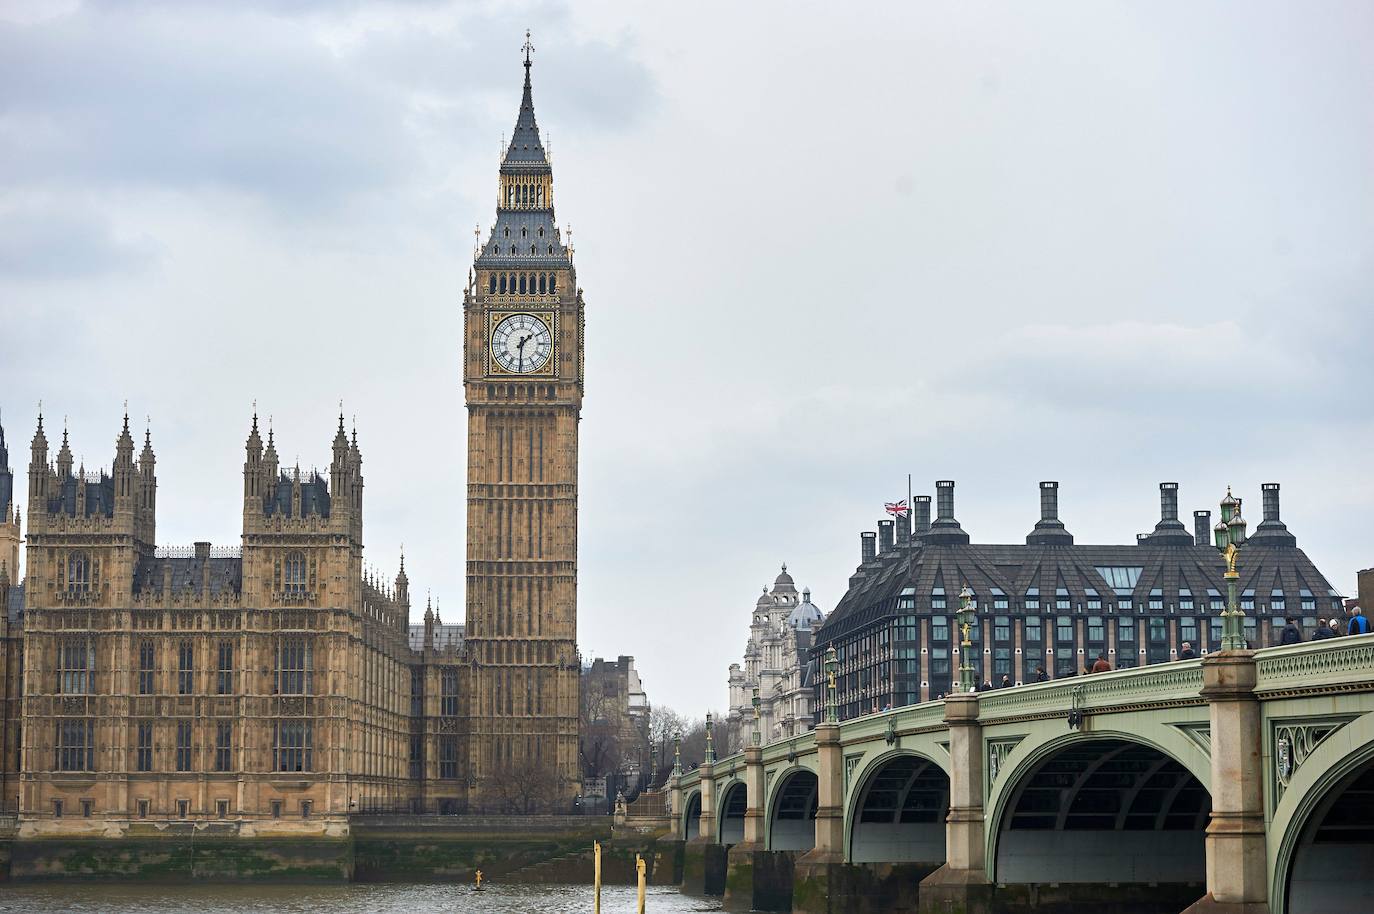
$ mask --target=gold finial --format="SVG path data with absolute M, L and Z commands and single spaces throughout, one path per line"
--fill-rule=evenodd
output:
M 1227 566 L 1226 577 L 1238 577 L 1237 566 L 1237 559 L 1240 550 L 1235 543 L 1228 543 L 1224 553 Z

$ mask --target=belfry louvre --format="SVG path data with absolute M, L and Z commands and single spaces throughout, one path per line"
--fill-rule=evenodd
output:
M 977 620 L 970 630 L 976 681 L 994 686 L 1035 681 L 1040 667 L 1052 678 L 1077 674 L 1103 655 L 1115 669 L 1177 659 L 1186 641 L 1197 656 L 1218 648 L 1226 590 L 1224 560 L 1215 544 L 1216 536 L 1240 545 L 1240 607 L 1245 611 L 1247 641 L 1256 647 L 1274 643 L 1287 615 L 1299 618 L 1308 637 L 1319 620 L 1339 613 L 1342 601 L 1281 521 L 1278 483 L 1263 485 L 1263 520 L 1248 537 L 1239 499 L 1228 494 L 1221 504 L 1222 518 L 1214 527 L 1210 511 L 1195 511 L 1192 532 L 1178 518 L 1178 484 L 1160 484 L 1161 515 L 1153 530 L 1127 545 L 1078 545 L 1058 515 L 1058 482 L 1040 483 L 1041 516 L 1023 544 L 976 544 L 954 516 L 954 481 L 936 482 L 936 516 L 932 520 L 930 496 L 916 496 L 911 517 L 881 521 L 878 531 L 861 534 L 861 562 L 850 579 L 848 591 L 816 633 L 812 662 L 818 664 L 832 645 L 837 651 L 837 706 L 842 719 L 940 697 L 958 681 L 960 638 L 955 616 L 964 587 L 972 591 Z M 817 715 L 824 711 L 823 678 L 816 677 Z

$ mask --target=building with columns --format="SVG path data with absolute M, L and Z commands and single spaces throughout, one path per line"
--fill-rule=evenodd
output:
M 759 728 L 763 743 L 785 738 L 810 730 L 814 720 L 813 693 L 814 666 L 811 660 L 812 634 L 826 616 L 812 601 L 809 588 L 799 594 L 785 563 L 771 590 L 765 585 L 753 609 L 743 664 L 731 664 L 729 671 L 729 709 L 724 742 L 729 751 L 737 751 L 751 742 L 754 727 L 753 690 L 758 687 L 760 702 Z
M 1340 596 L 1298 545 L 1280 517 L 1279 483 L 1262 486 L 1263 519 L 1251 533 L 1239 499 L 1228 491 L 1215 526 L 1209 510 L 1194 511 L 1192 531 L 1180 521 L 1177 483 L 1160 484 L 1160 515 L 1152 530 L 1123 545 L 1079 545 L 1059 515 L 1059 483 L 1042 481 L 1039 488 L 1040 515 L 1022 544 L 975 544 L 954 515 L 954 481 L 936 482 L 936 516 L 931 519 L 929 495 L 914 499 L 914 531 L 909 518 L 880 521 L 878 532 L 861 533 L 861 560 L 842 599 L 814 636 L 817 656 L 833 645 L 837 653 L 840 714 L 847 718 L 939 697 L 958 681 L 960 639 L 954 616 L 963 587 L 973 592 L 977 621 L 970 631 L 977 682 L 1034 682 L 1041 665 L 1050 677 L 1074 676 L 1103 655 L 1114 669 L 1179 659 L 1186 641 L 1198 656 L 1218 649 L 1226 589 L 1220 545 L 1233 541 L 1242 548 L 1240 604 L 1247 614 L 1247 640 L 1255 647 L 1276 643 L 1286 615 L 1296 616 L 1309 636 L 1318 620 L 1340 611 Z

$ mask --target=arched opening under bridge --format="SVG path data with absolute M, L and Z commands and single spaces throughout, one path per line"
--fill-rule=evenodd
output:
M 768 849 L 775 851 L 810 851 L 815 845 L 815 819 L 818 806 L 818 778 L 812 771 L 799 770 L 787 775 L 776 789 L 769 825 L 769 836 Z
M 1154 884 L 1198 887 L 1180 890 L 1180 896 L 1192 901 L 1205 890 L 1205 832 L 1210 812 L 1210 796 L 1196 777 L 1177 761 L 1151 746 L 1116 738 L 1075 741 L 1039 760 L 1021 775 L 1002 813 L 995 851 L 997 883 L 1033 883 Z
M 744 836 L 744 821 L 747 804 L 747 792 L 745 784 L 737 782 L 726 789 L 720 805 L 719 844 L 730 846 L 741 843 Z
M 1335 781 L 1328 789 L 1304 823 L 1288 874 L 1286 914 L 1362 914 L 1374 910 L 1374 759 L 1352 773 Z
M 683 840 L 691 841 L 699 836 L 701 813 L 701 796 L 699 792 L 694 792 L 687 798 L 683 818 Z
M 850 840 L 850 861 L 854 863 L 882 862 L 889 863 L 919 862 L 940 864 L 945 860 L 945 822 L 949 807 L 949 778 L 937 764 L 916 755 L 899 755 L 880 765 L 867 776 L 857 796 Z

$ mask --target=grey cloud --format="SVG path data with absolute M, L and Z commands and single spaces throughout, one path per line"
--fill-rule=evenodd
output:
M 121 273 L 139 270 L 152 264 L 157 255 L 157 245 L 147 237 L 131 240 L 118 237 L 107 219 L 98 212 L 81 211 L 71 205 L 51 202 L 45 204 L 28 203 L 12 206 L 0 206 L 0 280 L 83 279 L 110 273 Z

